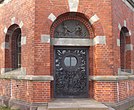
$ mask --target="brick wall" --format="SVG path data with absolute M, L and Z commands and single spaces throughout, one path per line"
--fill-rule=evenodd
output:
M 120 68 L 120 48 L 121 47 L 117 46 L 117 39 L 121 38 L 120 37 L 120 33 L 121 29 L 120 31 L 119 26 L 120 24 L 122 28 L 124 25 L 130 32 L 131 30 L 131 35 L 126 38 L 127 41 L 126 42 L 127 44 L 131 44 L 130 43 L 134 45 L 134 38 L 133 40 L 134 32 L 133 24 L 134 22 L 134 16 L 133 16 L 134 14 L 132 10 L 123 2 L 121 1 L 123 0 L 115 1 L 117 0 L 112 0 L 112 13 L 113 21 L 112 23 L 113 27 L 113 31 L 114 47 L 114 73 L 118 73 L 118 68 Z M 119 99 L 120 101 L 122 100 L 126 100 L 124 99 L 129 98 L 133 96 L 134 96 L 134 94 L 133 89 L 132 91 L 134 85 L 133 81 L 120 81 L 119 84 Z M 132 49 L 131 51 L 127 51 L 126 54 L 126 59 L 127 63 L 126 64 L 126 68 L 133 69 L 134 69 L 134 57 L 133 52 L 134 52 Z M 129 38 L 130 40 L 127 39 Z M 131 62 L 130 60 L 131 57 Z
M 116 102 L 117 98 L 117 87 L 116 82 L 94 82 L 94 98 L 99 101 L 104 102 L 110 102 L 111 103 Z
M 21 28 L 22 36 L 20 37 L 26 37 L 26 45 L 22 45 L 22 67 L 26 69 L 28 75 L 29 74 L 34 74 L 34 31 L 35 17 L 34 12 L 35 14 L 35 1 L 33 0 L 12 0 L 12 1 L 5 5 L 1 7 L 0 8 L 0 36 L 1 36 L 0 40 L 0 44 L 4 43 L 2 42 L 7 42 L 5 38 L 6 37 L 6 33 L 4 31 L 5 27 L 7 30 L 12 24 L 16 24 L 20 26 L 21 26 L 21 22 L 23 22 L 23 26 L 19 28 Z M 15 80 L 9 79 L 11 80 L 5 79 L 0 79 L 0 96 L 4 96 L 9 98 L 11 97 L 17 99 L 24 100 L 28 102 L 33 102 L 33 87 L 32 82 L 20 80 Z M 3 50 L 5 49 L 0 48 L 0 68 L 11 68 L 10 62 L 8 61 L 11 61 L 9 57 L 5 56 L 5 53 L 7 53 L 10 51 L 7 49 Z M 3 73 L 6 74 L 10 74 L 8 73 Z M 7 58 L 5 61 L 5 57 Z M 19 73 L 18 73 L 16 74 L 21 74 Z M 11 37 L 10 35 L 9 37 Z M 13 19 L 15 20 L 12 20 Z
M 11 19 L 15 17 L 15 19 L 14 24 L 15 24 L 19 25 L 21 22 L 22 21 L 24 25 L 23 26 L 21 29 L 22 33 L 22 37 L 26 36 L 26 44 L 28 45 L 23 45 L 22 48 L 22 67 L 28 68 L 27 69 L 27 73 L 29 74 L 33 74 L 34 72 L 34 25 L 35 15 L 34 17 L 35 9 L 35 4 L 34 0 L 12 0 L 12 1 L 2 7 L 1 6 L 0 13 L 1 13 L 0 20 L 1 23 L 0 28 L 0 36 L 3 36 L 0 40 L 1 43 L 5 42 L 5 38 L 6 34 L 4 33 L 4 29 L 7 28 L 7 29 L 11 26 L 12 22 L 12 20 Z M 2 49 L 0 49 L 0 53 L 1 53 L 0 58 L 1 60 L 0 59 L 1 68 L 5 68 L 5 51 Z
M 132 10 L 123 2 L 121 1 L 123 0 L 115 1 L 117 0 L 112 0 L 112 13 L 113 21 L 112 19 L 113 31 L 113 36 L 114 48 L 113 46 L 114 52 L 114 73 L 117 73 L 118 68 L 120 68 L 120 48 L 121 47 L 117 46 L 117 39 L 120 39 L 120 31 L 122 31 L 118 28 L 120 24 L 121 27 L 123 27 L 124 25 L 125 24 L 127 25 L 125 27 L 130 31 L 131 29 L 131 34 L 130 36 L 131 40 L 131 44 L 133 44 L 134 46 L 134 38 L 133 40 L 134 32 L 133 24 L 134 22 L 134 18 L 133 14 L 134 15 Z M 131 60 L 132 58 L 131 65 L 132 67 L 130 68 L 134 69 L 134 55 L 132 54 L 131 55 Z M 126 23 L 124 23 L 124 19 L 126 22 Z M 132 51 L 130 52 L 133 53 L 134 51 Z
M 92 27 L 94 31 L 94 36 L 106 36 L 107 40 L 107 45 L 98 45 L 94 47 L 94 55 L 93 53 L 94 59 L 93 59 L 94 64 L 91 65 L 94 67 L 94 68 L 91 73 L 91 74 L 102 75 L 112 75 L 113 73 L 113 58 L 112 53 L 113 55 L 112 44 L 112 27 L 111 8 L 111 0 L 103 1 L 104 0 L 93 1 L 91 2 L 87 0 L 83 0 L 85 1 L 80 1 L 78 9 L 78 12 L 82 13 L 86 15 L 88 19 L 91 18 L 94 14 L 98 14 L 97 15 L 100 19 L 97 23 L 93 24 Z M 49 43 L 45 43 L 45 44 L 40 43 L 40 39 L 42 34 L 46 34 L 50 35 L 50 32 L 51 26 L 53 22 L 47 18 L 52 13 L 57 17 L 62 14 L 68 12 L 69 12 L 68 2 L 67 0 L 58 2 L 60 1 L 56 0 L 52 1 L 46 1 L 40 0 L 42 1 L 36 1 L 36 5 L 35 7 L 36 11 L 35 16 L 35 54 L 35 74 L 42 75 L 42 74 L 47 75 L 53 74 L 53 71 L 49 69 L 52 64 L 50 64 L 50 59 L 52 59 L 53 55 L 52 52 L 51 54 L 52 56 L 50 56 L 51 48 L 50 50 L 50 45 Z M 103 62 L 109 62 L 107 63 L 102 63 Z M 41 48 L 44 47 L 44 49 Z M 40 65 L 40 66 L 37 65 L 41 64 Z M 108 58 L 103 58 L 106 57 Z M 105 13 L 105 17 L 104 15 Z
M 15 23 L 19 25 L 22 21 L 24 25 L 21 29 L 22 33 L 22 37 L 26 36 L 26 44 L 22 46 L 22 67 L 26 68 L 27 75 L 54 75 L 53 67 L 54 57 L 53 50 L 54 52 L 53 46 L 51 46 L 49 40 L 43 44 L 41 41 L 41 36 L 43 35 L 53 37 L 52 28 L 53 22 L 47 17 L 52 13 L 61 20 L 60 15 L 65 19 L 68 17 L 62 16 L 65 13 L 69 12 L 69 8 L 68 1 L 66 0 L 59 1 L 59 0 L 27 0 L 12 0 L 11 2 L 0 8 L 0 37 L 1 35 L 0 43 L 5 42 L 5 35 L 4 31 L 5 27 L 11 26 L 11 19 L 15 16 Z M 101 44 L 96 45 L 89 48 L 89 69 L 90 67 L 89 75 L 102 76 L 110 76 L 118 74 L 118 68 L 120 68 L 120 48 L 121 47 L 117 46 L 117 41 L 120 37 L 119 23 L 122 27 L 124 24 L 124 20 L 126 20 L 128 30 L 131 30 L 132 35 L 131 40 L 131 44 L 134 44 L 134 39 L 132 39 L 134 34 L 133 22 L 133 12 L 120 0 L 119 1 L 115 0 L 98 0 L 80 0 L 78 10 L 79 13 L 83 13 L 88 21 L 95 13 L 99 18 L 99 20 L 90 26 L 92 35 L 90 36 L 91 40 L 97 36 L 106 36 L 106 44 L 101 45 Z M 53 82 L 46 82 L 19 80 L 8 80 L 0 79 L 0 96 L 6 96 L 11 97 L 17 99 L 24 100 L 28 102 L 48 102 L 53 96 Z M 103 102 L 115 102 L 119 99 L 120 101 L 124 99 L 134 95 L 134 90 L 133 92 L 134 86 L 133 81 L 119 81 L 119 96 L 118 98 L 117 83 L 115 82 L 109 82 L 93 81 L 89 83 L 89 97 L 97 100 Z M 5 52 L 3 49 L 0 49 L 0 67 L 5 68 Z M 131 64 L 131 69 L 134 69 L 134 58 L 133 51 L 131 51 L 131 57 L 132 61 Z M 12 92 L 10 91 L 12 86 Z

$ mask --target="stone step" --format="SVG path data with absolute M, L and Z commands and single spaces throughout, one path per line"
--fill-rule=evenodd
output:
M 109 110 L 109 108 L 103 104 L 94 100 L 84 99 L 57 99 L 49 103 L 48 104 L 48 110 Z
M 48 110 L 46 106 L 41 106 L 36 109 L 38 110 Z

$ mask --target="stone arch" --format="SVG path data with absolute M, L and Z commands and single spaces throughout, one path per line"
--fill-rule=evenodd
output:
M 20 25 L 14 24 L 10 26 L 7 31 L 5 38 L 5 46 L 6 44 L 5 48 L 6 46 L 5 51 L 5 72 L 16 69 L 21 67 L 21 30 L 19 26 Z
M 123 26 L 121 29 L 120 34 L 120 62 L 121 70 L 125 72 L 132 72 L 130 71 L 131 69 L 131 39 L 129 33 L 129 29 L 128 31 L 127 27 Z

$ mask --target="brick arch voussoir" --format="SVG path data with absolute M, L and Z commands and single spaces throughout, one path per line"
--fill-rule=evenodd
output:
M 94 32 L 94 35 L 97 36 L 104 36 L 104 30 L 102 25 L 100 19 L 98 21 L 92 24 L 92 28 Z M 85 16 L 89 19 L 96 14 L 99 18 L 99 16 L 89 8 L 87 8 L 87 10 L 83 13 L 83 12 L 81 9 L 79 12 L 85 14 Z
M 65 8 L 59 11 L 55 11 L 53 12 L 52 10 L 52 15 L 53 13 L 56 18 L 61 15 L 65 13 L 69 12 L 67 8 Z M 53 23 L 50 19 L 47 19 L 47 20 L 49 31 L 48 33 L 51 34 L 51 30 L 50 29 Z M 53 8 L 56 10 L 56 7 Z M 50 14 L 51 14 L 51 13 L 50 12 Z M 49 15 L 48 14 L 48 16 L 49 16 Z M 54 20 L 54 22 L 55 22 L 55 21 Z
M 86 17 L 83 13 L 76 13 L 77 15 L 77 17 L 70 16 L 72 17 L 68 16 L 66 16 L 70 13 L 68 12 L 66 13 L 60 14 L 56 20 L 56 21 L 52 23 L 52 25 L 50 29 L 50 33 L 51 37 L 54 37 L 54 31 L 57 26 L 65 20 L 73 19 L 74 20 L 78 20 L 83 23 L 88 30 L 90 34 L 90 38 L 93 38 L 94 37 L 94 33 L 91 25 Z
M 7 30 L 7 32 L 5 36 L 5 42 L 9 42 L 9 38 L 12 37 L 13 34 L 16 29 L 20 29 L 19 25 L 17 24 L 13 24 L 9 26 Z

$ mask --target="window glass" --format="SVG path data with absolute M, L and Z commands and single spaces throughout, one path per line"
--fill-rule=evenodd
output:
M 70 65 L 70 57 L 66 57 L 64 60 L 64 62 L 65 66 L 69 67 Z
M 77 59 L 75 57 L 71 57 L 71 66 L 76 66 L 77 63 Z
M 65 56 L 64 62 L 65 66 L 70 67 L 76 66 L 77 65 L 77 61 L 76 57 L 72 56 L 67 56 L 66 58 Z

